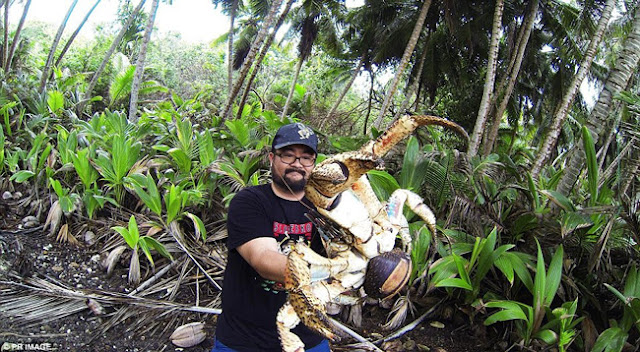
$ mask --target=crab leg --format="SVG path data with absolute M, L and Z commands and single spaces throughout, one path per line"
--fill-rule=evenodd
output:
M 312 172 L 306 190 L 306 195 L 318 208 L 329 209 L 338 195 L 348 189 L 363 175 L 367 172 L 374 169 L 381 169 L 383 165 L 382 157 L 393 147 L 413 132 L 418 126 L 429 125 L 438 125 L 450 128 L 464 137 L 468 141 L 468 134 L 458 125 L 440 117 L 425 115 L 417 115 L 413 116 L 404 116 L 391 125 L 389 129 L 376 139 L 362 146 L 359 151 L 341 153 L 325 160 L 316 166 Z
M 446 127 L 456 132 L 465 138 L 465 141 L 468 141 L 469 137 L 467 133 L 462 127 L 455 123 L 440 117 L 428 115 L 405 115 L 397 120 L 388 128 L 386 132 L 379 136 L 377 139 L 373 140 L 361 147 L 360 151 L 370 153 L 374 155 L 383 156 L 393 147 L 412 133 L 418 126 L 435 125 Z
M 398 189 L 393 192 L 388 201 L 387 206 L 387 212 L 390 222 L 399 227 L 400 227 L 400 234 L 405 245 L 405 252 L 409 253 L 411 250 L 411 238 L 408 227 L 408 223 L 403 214 L 403 207 L 405 204 L 417 215 L 424 221 L 433 235 L 437 235 L 435 216 L 429 207 L 424 202 L 422 198 L 417 194 L 411 191 L 404 189 Z

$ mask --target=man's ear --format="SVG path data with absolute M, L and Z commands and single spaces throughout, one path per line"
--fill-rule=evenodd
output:
M 268 159 L 269 157 L 270 166 L 272 166 L 274 159 L 275 154 L 273 152 L 269 152 Z

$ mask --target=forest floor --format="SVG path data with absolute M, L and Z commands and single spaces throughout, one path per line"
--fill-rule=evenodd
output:
M 116 314 L 113 310 L 97 315 L 85 304 L 61 318 L 37 324 L 25 324 L 25 316 L 33 313 L 33 309 L 14 310 L 9 312 L 0 308 L 0 351 L 54 350 L 59 351 L 112 351 L 131 352 L 154 351 L 181 351 L 200 352 L 209 351 L 213 345 L 216 315 L 194 313 L 184 319 L 195 321 L 205 321 L 207 337 L 200 345 L 189 348 L 179 348 L 171 343 L 169 336 L 178 324 L 167 316 L 158 322 L 165 327 L 162 331 L 129 331 L 126 324 L 111 326 L 105 331 L 110 315 Z M 126 295 L 131 289 L 126 282 L 127 268 L 118 267 L 113 275 L 107 276 L 106 271 L 101 265 L 99 249 L 81 242 L 78 246 L 56 242 L 40 224 L 27 228 L 23 224 L 24 215 L 17 215 L 12 208 L 0 199 L 0 295 L 11 291 L 25 278 L 39 279 L 82 292 L 100 291 Z M 472 326 L 460 318 L 447 320 L 436 313 L 399 337 L 378 345 L 380 349 L 387 351 L 436 351 L 440 352 L 493 351 L 505 350 L 506 346 L 487 341 L 481 335 L 472 333 Z M 353 329 L 364 337 L 374 340 L 393 333 L 381 329 L 390 310 L 367 305 L 363 310 L 362 327 Z M 419 306 L 415 315 L 409 315 L 405 323 L 409 323 L 429 309 Z M 333 350 L 356 350 L 355 347 L 333 345 Z M 182 295 L 181 299 L 187 302 L 195 302 L 197 298 Z M 71 309 L 61 303 L 58 310 Z

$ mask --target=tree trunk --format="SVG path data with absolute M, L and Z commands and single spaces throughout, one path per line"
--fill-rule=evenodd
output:
M 228 43 L 228 68 L 227 66 L 228 74 L 228 94 L 230 95 L 232 90 L 233 82 L 233 49 L 234 29 L 234 25 L 237 7 L 238 5 L 238 0 L 234 0 L 231 7 L 230 12 L 230 25 Z
M 284 120 L 285 117 L 292 98 L 300 71 L 303 63 L 303 59 L 299 57 L 298 61 L 290 90 L 281 115 L 281 119 Z
M 67 51 L 73 42 L 88 19 L 101 0 L 96 0 L 95 4 L 93 6 L 86 15 L 78 27 L 67 41 L 65 45 L 55 63 L 55 66 L 59 66 L 59 65 Z
M 0 56 L 1 61 L 0 62 L 5 69 L 7 68 L 6 64 L 8 61 L 8 40 L 10 28 L 9 27 L 9 13 L 10 1 L 6 1 L 4 8 L 4 21 L 3 41 L 2 52 Z
M 391 100 L 397 89 L 398 84 L 401 77 L 408 64 L 421 33 L 431 2 L 431 0 L 426 0 L 423 4 L 422 8 L 411 35 L 397 71 L 392 81 L 391 86 L 385 98 L 378 117 L 374 124 L 377 129 L 379 129 L 388 108 L 390 106 Z
M 638 152 L 638 146 L 631 151 L 631 156 L 628 160 L 630 164 L 625 174 L 622 179 L 624 179 L 618 191 L 618 195 L 626 195 L 630 187 L 633 183 L 640 171 L 640 152 Z M 627 195 L 626 199 L 634 199 Z
M 553 149 L 556 145 L 563 124 L 566 118 L 569 107 L 573 100 L 580 85 L 584 79 L 588 72 L 597 50 L 597 48 L 603 37 L 604 31 L 607 26 L 613 8 L 616 0 L 608 0 L 603 11 L 595 34 L 590 42 L 579 69 L 569 86 L 568 90 L 557 108 L 547 135 L 537 155 L 532 168 L 532 177 L 537 180 L 543 166 L 547 161 Z
M 241 67 L 236 81 L 230 93 L 222 115 L 223 120 L 229 118 L 230 116 L 234 101 L 246 77 L 256 55 L 264 39 L 273 25 L 275 20 L 276 14 L 281 6 L 283 0 L 274 0 L 267 16 L 261 28 L 253 42 L 249 51 Z
M 51 47 L 49 51 L 48 57 L 42 72 L 39 90 L 40 93 L 43 93 L 48 79 L 50 69 L 53 62 L 53 58 L 56 50 L 70 16 L 76 5 L 79 0 L 74 0 L 68 10 L 60 26 L 59 27 Z
M 492 150 L 496 142 L 501 121 L 518 78 L 519 72 L 533 27 L 537 13 L 539 1 L 535 0 L 531 3 L 530 10 L 523 25 L 521 34 L 518 39 L 516 53 L 512 62 L 505 78 L 507 82 L 506 89 L 501 93 L 502 98 L 501 102 L 493 117 L 493 120 L 488 133 L 487 132 L 483 151 L 483 155 L 488 155 Z
M 371 81 L 369 93 L 368 98 L 367 112 L 365 116 L 365 119 L 363 127 L 363 135 L 367 136 L 367 127 L 372 107 L 372 102 L 373 98 L 374 90 L 375 75 L 374 75 L 373 71 L 369 70 L 370 76 L 370 81 Z
M 84 101 L 80 103 L 79 110 L 82 111 L 87 101 L 90 99 L 92 91 L 97 83 L 100 76 L 104 70 L 107 64 L 124 35 L 133 22 L 135 18 L 141 10 L 146 0 L 141 0 L 137 6 L 131 14 L 112 43 L 110 47 L 102 61 L 99 67 L 94 74 L 85 92 L 84 97 Z
M 150 15 L 147 22 L 143 39 L 139 55 L 137 59 L 135 73 L 132 84 L 128 120 L 135 123 L 138 121 L 137 109 L 138 97 L 139 91 L 143 76 L 147 49 L 151 36 L 156 15 L 160 0 L 153 0 Z
M 31 0 L 27 0 L 24 7 L 23 13 L 22 15 L 11 45 L 7 58 L 5 61 L 5 72 L 10 70 L 12 62 L 16 47 L 20 37 L 21 31 L 23 27 L 31 2 Z
M 326 119 L 330 119 L 335 112 L 355 81 L 358 76 L 359 75 L 365 59 L 367 55 L 365 51 L 361 56 L 357 64 L 354 69 L 354 71 L 350 79 L 347 83 L 343 89 L 327 115 Z
M 414 94 L 418 89 L 419 84 L 421 80 L 422 73 L 428 52 L 425 47 L 422 53 L 419 64 L 417 68 L 416 74 L 414 80 L 411 85 L 408 89 L 405 95 L 405 99 L 404 99 L 400 108 L 396 113 L 394 117 L 393 121 L 397 120 L 401 114 L 404 114 L 409 103 Z
M 259 71 L 263 60 L 271 46 L 279 29 L 284 22 L 289 11 L 292 5 L 295 0 L 288 0 L 288 1 L 276 24 L 275 23 L 274 29 L 269 37 L 267 41 L 262 47 L 260 53 L 256 59 L 254 68 L 251 73 L 248 80 L 242 95 L 241 101 L 239 105 L 241 107 L 238 111 L 236 118 L 241 118 L 243 108 L 245 104 L 253 82 Z
M 491 40 L 489 48 L 487 68 L 483 94 L 473 132 L 472 133 L 468 150 L 469 158 L 476 155 L 484 133 L 487 117 L 489 112 L 491 99 L 495 81 L 497 61 L 499 48 L 499 40 L 502 21 L 502 15 L 504 7 L 504 0 L 497 0 L 494 12 Z
M 636 9 L 631 31 L 624 44 L 623 50 L 620 53 L 615 65 L 610 71 L 606 81 L 597 101 L 588 119 L 586 119 L 586 124 L 593 136 L 593 140 L 597 143 L 599 137 L 602 133 L 607 123 L 613 104 L 613 98 L 625 88 L 640 63 L 640 10 Z M 575 147 L 576 148 L 566 167 L 557 189 L 561 193 L 566 195 L 571 189 L 582 169 L 585 160 L 582 144 L 578 143 Z M 611 123 L 610 128 L 616 128 Z

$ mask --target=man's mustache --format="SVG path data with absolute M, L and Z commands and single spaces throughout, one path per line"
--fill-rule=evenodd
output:
M 302 175 L 303 177 L 306 176 L 306 172 L 304 170 L 292 168 L 289 168 L 285 170 L 285 175 L 289 174 L 290 173 L 296 172 Z

